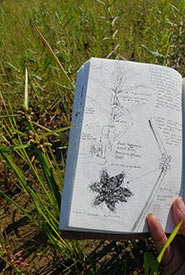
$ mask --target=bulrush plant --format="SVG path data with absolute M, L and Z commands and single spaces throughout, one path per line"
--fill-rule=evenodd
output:
M 25 77 L 25 96 L 24 105 L 14 114 L 12 105 L 7 106 L 1 93 L 0 95 L 1 101 L 4 106 L 5 114 L 0 116 L 0 127 L 2 131 L 0 135 L 0 155 L 8 167 L 9 167 L 16 178 L 15 184 L 20 191 L 26 195 L 31 202 L 34 208 L 32 212 L 24 208 L 15 201 L 0 187 L 0 195 L 22 212 L 27 217 L 35 223 L 48 237 L 48 238 L 57 250 L 61 251 L 64 256 L 72 263 L 78 261 L 78 254 L 82 255 L 84 253 L 79 253 L 78 242 L 76 241 L 69 242 L 61 237 L 59 229 L 59 222 L 61 193 L 63 177 L 61 169 L 59 169 L 55 156 L 52 150 L 52 143 L 47 139 L 52 136 L 53 136 L 59 140 L 62 132 L 69 130 L 71 126 L 64 127 L 60 129 L 51 130 L 39 124 L 34 122 L 34 112 L 29 108 L 28 99 L 28 71 L 26 68 Z

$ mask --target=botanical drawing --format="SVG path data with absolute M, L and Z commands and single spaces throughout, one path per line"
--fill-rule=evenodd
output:
M 123 186 L 125 179 L 125 173 L 121 173 L 115 176 L 110 177 L 106 169 L 101 171 L 100 180 L 93 183 L 89 185 L 90 189 L 96 194 L 95 200 L 94 198 L 93 206 L 98 206 L 104 203 L 110 211 L 115 211 L 116 207 L 116 204 L 125 202 L 124 203 L 128 202 L 128 199 L 135 195 L 128 187 L 125 187 Z M 151 171 L 149 171 L 139 177 L 141 179 L 147 175 L 151 174 L 157 170 L 160 172 L 154 184 L 151 192 L 148 197 L 147 201 L 144 206 L 132 229 L 133 232 L 140 225 L 143 220 L 159 189 L 163 179 L 170 168 L 171 156 L 167 152 L 159 135 L 153 124 L 151 119 L 148 122 L 154 138 L 158 146 L 159 151 L 161 156 L 158 161 L 158 166 Z M 127 186 L 128 186 L 129 182 L 127 179 Z M 130 180 L 134 182 L 134 179 Z
M 122 136 L 126 134 L 130 128 L 134 125 L 133 118 L 133 113 L 144 105 L 146 102 L 141 100 L 141 102 L 137 101 L 131 102 L 129 96 L 125 96 L 125 94 L 134 93 L 141 93 L 145 90 L 150 88 L 143 84 L 129 84 L 130 80 L 142 74 L 135 72 L 133 67 L 125 69 L 126 68 L 120 66 L 119 62 L 115 64 L 114 69 L 112 73 L 100 67 L 95 66 L 94 70 L 97 69 L 97 74 L 98 76 L 103 69 L 105 74 L 110 75 L 111 83 L 111 87 L 106 87 L 104 82 L 93 79 L 93 81 L 98 82 L 100 89 L 99 94 L 102 94 L 108 101 L 108 106 L 103 105 L 104 99 L 103 97 L 101 101 L 94 97 L 92 97 L 90 93 L 87 95 L 88 101 L 90 105 L 94 106 L 95 112 L 100 112 L 105 118 L 101 127 L 99 136 L 93 135 L 88 139 L 86 148 L 83 158 L 88 162 L 92 162 L 103 165 L 106 164 L 106 158 L 107 154 L 111 152 L 113 155 L 112 149 L 115 142 L 119 140 Z M 106 93 L 102 92 L 106 90 Z M 103 89 L 101 92 L 101 88 Z
M 107 171 L 102 169 L 99 182 L 95 182 L 90 185 L 90 189 L 94 192 L 97 193 L 95 199 L 93 203 L 94 206 L 97 206 L 103 203 L 105 203 L 109 210 L 113 212 L 115 211 L 116 205 L 120 202 L 127 202 L 128 200 L 133 194 L 129 189 L 130 188 L 123 187 L 122 185 L 124 181 L 125 175 L 124 173 L 121 173 L 115 176 L 110 177 Z
M 131 128 L 135 127 L 135 112 L 148 103 L 149 97 L 152 95 L 151 88 L 142 82 L 141 72 L 136 71 L 132 66 L 129 68 L 121 67 L 119 63 L 115 63 L 115 67 L 112 73 L 104 68 L 94 66 L 93 70 L 98 69 L 92 80 L 98 82 L 99 92 L 95 91 L 93 96 L 90 92 L 87 96 L 90 108 L 92 108 L 91 118 L 93 121 L 93 114 L 97 112 L 105 116 L 100 124 L 100 129 L 96 132 L 89 132 L 88 140 L 86 138 L 86 154 L 84 160 L 86 163 L 90 162 L 105 167 L 100 169 L 100 178 L 90 184 L 90 189 L 96 194 L 93 202 L 93 206 L 99 206 L 103 204 L 111 211 L 115 211 L 117 204 L 128 202 L 128 199 L 134 196 L 133 192 L 127 187 L 130 182 L 136 180 L 135 178 L 127 180 L 127 186 L 123 186 L 125 179 L 125 172 L 128 178 L 129 172 L 127 167 L 124 172 L 110 177 L 110 171 L 108 170 L 109 156 L 113 161 L 117 158 L 114 148 L 119 140 L 120 141 L 125 142 L 125 135 L 130 132 Z M 157 181 L 155 178 L 154 186 L 150 195 L 147 199 L 146 203 L 133 227 L 133 231 L 140 225 L 146 212 L 152 203 L 158 191 L 162 181 L 167 172 L 170 167 L 171 156 L 167 152 L 160 137 L 153 120 L 149 118 L 148 123 L 149 131 L 152 132 L 153 139 L 152 143 L 156 143 L 159 150 L 159 154 L 158 165 L 151 170 L 145 172 L 139 176 L 142 184 L 142 178 L 150 174 L 152 178 L 154 174 L 159 171 Z M 101 77 L 96 79 L 96 75 L 98 76 L 102 74 L 100 73 L 110 75 L 111 81 L 111 85 L 107 88 L 105 83 L 101 80 Z M 140 83 L 138 79 L 134 82 L 135 77 L 139 77 L 141 81 Z M 122 157 L 122 163 L 124 163 L 124 157 Z M 90 127 L 86 129 L 88 133 Z M 96 94 L 99 96 L 96 98 Z M 102 103 L 108 103 L 107 105 Z
M 168 154 L 160 137 L 158 133 L 151 120 L 149 120 L 149 126 L 153 134 L 155 140 L 158 146 L 161 156 L 159 159 L 159 164 L 157 169 L 159 170 L 159 174 L 157 179 L 148 197 L 148 199 L 143 208 L 132 229 L 132 231 L 135 231 L 139 226 L 145 218 L 147 212 L 157 194 L 163 180 L 167 172 L 171 167 L 170 165 L 171 159 L 171 155 Z

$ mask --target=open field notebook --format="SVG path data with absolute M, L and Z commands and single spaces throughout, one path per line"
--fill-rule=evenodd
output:
M 182 141 L 182 118 L 184 114 L 183 98 L 184 82 L 181 75 L 173 69 L 163 66 L 125 61 L 110 60 L 95 58 L 91 58 L 78 70 L 72 120 L 72 125 L 76 125 L 70 130 L 70 136 L 61 209 L 60 227 L 65 236 L 75 238 L 126 238 L 135 237 L 139 234 L 149 232 L 145 220 L 147 214 L 151 212 L 157 216 L 166 232 L 170 233 L 174 227 L 169 209 L 175 197 L 180 195 L 184 197 L 182 167 L 183 156 Z

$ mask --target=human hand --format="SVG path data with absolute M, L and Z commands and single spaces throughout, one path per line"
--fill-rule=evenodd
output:
M 185 206 L 183 201 L 180 197 L 173 202 L 172 207 L 172 213 L 174 221 L 176 225 L 182 220 L 183 220 L 183 222 L 181 226 L 180 231 L 183 235 L 176 236 L 173 242 L 172 243 L 166 250 L 162 260 L 162 263 L 164 274 L 169 275 L 185 275 Z M 165 244 L 167 240 L 167 237 L 163 230 L 161 225 L 158 219 L 152 214 L 148 214 L 147 219 L 147 223 L 152 237 L 156 246 L 158 252 L 159 254 L 161 250 Z

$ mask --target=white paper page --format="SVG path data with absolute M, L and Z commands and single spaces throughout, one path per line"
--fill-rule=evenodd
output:
M 98 59 L 92 58 L 90 62 L 90 68 L 82 129 L 75 179 L 69 223 L 69 227 L 122 232 L 143 232 L 147 231 L 145 220 L 147 214 L 153 212 L 160 220 L 166 232 L 170 232 L 173 226 L 169 210 L 174 198 L 179 195 L 181 187 L 182 147 L 182 110 L 181 106 L 182 84 L 181 75 L 175 71 L 166 67 L 132 62 Z
M 183 131 L 182 135 L 184 138 L 185 132 L 185 78 L 183 78 L 182 81 L 182 119 Z M 185 200 L 185 169 L 182 169 L 182 195 L 184 202 Z M 185 140 L 183 137 L 183 158 L 182 156 L 183 160 L 182 167 L 185 167 L 184 165 L 185 163 Z

